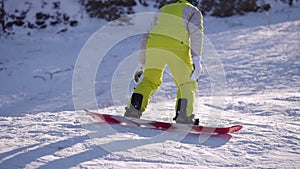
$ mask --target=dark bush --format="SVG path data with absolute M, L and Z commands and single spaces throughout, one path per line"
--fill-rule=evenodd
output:
M 46 20 L 50 18 L 50 15 L 42 12 L 38 12 L 37 14 L 36 12 L 36 19 L 39 20 Z
M 256 5 L 256 1 L 258 0 L 245 0 L 243 1 L 237 1 L 235 5 L 235 9 L 236 13 L 240 14 L 244 14 L 246 12 L 255 12 L 260 8 Z
M 90 17 L 94 17 L 104 19 L 109 21 L 117 19 L 123 15 L 126 14 L 133 14 L 134 12 L 132 8 L 132 7 L 136 5 L 136 4 L 135 0 L 114 0 L 110 1 L 88 0 L 85 2 L 83 2 L 83 6 L 84 5 L 86 10 Z
M 224 17 L 228 16 L 232 16 L 234 12 L 234 0 L 216 0 L 214 6 L 212 14 L 214 16 Z
M 114 20 L 126 14 L 131 14 L 135 12 L 131 8 L 136 5 L 136 1 L 137 2 L 144 6 L 149 6 L 149 4 L 154 4 L 154 7 L 159 8 L 167 4 L 172 3 L 178 0 L 126 0 L 128 1 L 122 0 L 113 0 L 109 1 L 103 0 L 80 0 L 81 4 L 84 5 L 86 10 L 90 17 L 101 18 L 109 21 Z M 258 0 L 201 0 L 199 7 L 203 14 L 208 14 L 219 17 L 224 17 L 231 16 L 237 14 L 243 14 L 247 12 L 256 12 L 264 7 L 264 9 L 267 9 L 264 3 L 262 6 L 258 6 L 257 3 Z
M 269 10 L 271 5 L 267 4 L 263 4 L 260 6 L 256 5 L 258 0 L 202 0 L 200 4 L 200 8 L 201 10 L 204 14 L 209 13 L 214 16 L 220 17 L 224 17 L 231 16 L 237 14 L 244 14 L 248 12 L 256 12 L 260 9 L 265 10 Z
M 23 26 L 24 24 L 25 23 L 21 20 L 16 20 L 15 22 L 14 20 L 14 25 L 19 26 Z
M 74 20 L 73 20 L 71 21 L 70 22 L 70 26 L 74 27 L 78 25 L 78 21 Z

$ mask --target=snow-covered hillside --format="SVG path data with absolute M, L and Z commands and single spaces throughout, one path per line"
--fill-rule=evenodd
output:
M 95 24 L 96 20 L 87 20 L 72 31 L 55 35 L 48 31 L 33 32 L 31 36 L 17 35 L 0 39 L 0 77 L 1 81 L 0 98 L 0 168 L 189 168 L 299 168 L 300 164 L 300 61 L 300 20 L 299 3 L 292 8 L 279 4 L 267 13 L 254 13 L 222 19 L 211 17 L 205 17 L 205 32 L 219 54 L 226 77 L 226 93 L 223 110 L 214 105 L 211 88 L 209 72 L 205 71 L 199 82 L 198 105 L 196 114 L 201 124 L 223 126 L 237 124 L 241 124 L 245 127 L 238 133 L 230 135 L 184 135 L 178 133 L 111 125 L 89 124 L 94 120 L 80 111 L 74 111 L 73 99 L 72 86 L 73 73 L 77 58 L 81 49 L 90 36 L 105 22 Z M 125 105 L 115 105 L 111 97 L 111 78 L 116 68 L 126 57 L 139 49 L 140 36 L 134 36 L 123 41 L 110 50 L 100 65 L 94 84 L 99 112 L 122 115 Z M 166 121 L 173 119 L 176 88 L 171 77 L 166 72 L 163 84 L 146 111 L 142 118 Z

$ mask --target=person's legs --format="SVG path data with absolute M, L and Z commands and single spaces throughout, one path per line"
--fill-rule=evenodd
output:
M 157 91 L 162 82 L 162 77 L 164 69 L 166 65 L 164 58 L 164 50 L 158 49 L 147 49 L 146 54 L 146 59 L 144 73 L 144 77 L 141 82 L 141 83 L 138 84 L 134 90 L 130 100 L 128 104 L 128 108 L 125 114 L 125 116 L 129 116 L 138 118 L 142 115 L 140 114 L 145 111 L 148 104 L 152 95 Z M 128 115 L 132 112 L 129 111 L 136 111 L 132 114 L 134 115 Z
M 193 118 L 192 114 L 194 109 L 194 105 L 195 95 L 197 91 L 198 85 L 197 81 L 194 81 L 190 79 L 190 74 L 192 73 L 193 67 L 192 63 L 188 57 L 191 57 L 186 53 L 182 53 L 178 52 L 175 54 L 182 57 L 186 55 L 187 59 L 184 59 L 177 57 L 176 59 L 172 59 L 168 64 L 177 87 L 178 86 L 176 106 L 175 104 L 176 117 L 174 118 L 177 122 L 184 123 L 190 123 Z M 179 119 L 178 117 L 182 118 L 184 119 Z
M 149 102 L 151 97 L 157 90 L 161 84 L 162 82 L 162 78 L 163 70 L 150 68 L 151 69 L 145 69 L 144 73 L 144 77 L 141 82 L 135 89 L 133 93 L 133 96 L 138 94 L 142 96 L 140 108 L 139 110 L 142 112 L 144 112 Z M 131 100 L 131 105 L 133 101 L 134 103 L 134 100 Z M 133 99 L 133 98 L 134 97 L 130 98 Z
M 191 59 L 188 52 L 179 51 L 171 52 L 167 50 L 157 49 L 147 49 L 146 56 L 145 68 L 144 73 L 144 77 L 141 82 L 135 89 L 133 93 L 130 101 L 128 104 L 128 108 L 137 111 L 137 116 L 133 117 L 139 118 L 146 108 L 152 95 L 157 91 L 162 82 L 162 77 L 164 69 L 167 63 L 169 67 L 177 87 L 178 87 L 176 106 L 176 113 L 180 113 L 176 121 L 182 123 L 190 123 L 193 118 L 192 114 L 193 112 L 195 96 L 198 87 L 197 82 L 190 79 L 190 75 L 193 71 L 193 67 Z

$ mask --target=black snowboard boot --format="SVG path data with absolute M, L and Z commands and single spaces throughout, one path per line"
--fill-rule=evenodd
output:
M 190 115 L 192 116 L 187 116 L 186 112 L 187 106 L 187 99 L 179 99 L 178 102 L 177 106 L 176 115 L 176 116 L 172 119 L 176 121 L 176 123 L 187 124 L 191 124 L 195 125 L 194 114 Z
M 142 95 L 137 93 L 133 93 L 131 100 L 131 103 L 128 109 L 128 107 L 125 107 L 126 112 L 125 112 L 124 116 L 126 117 L 137 118 L 139 119 L 142 115 L 141 109 L 142 99 L 143 101 L 143 97 Z

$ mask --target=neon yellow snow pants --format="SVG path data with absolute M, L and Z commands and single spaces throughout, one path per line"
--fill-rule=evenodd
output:
M 164 70 L 167 64 L 171 72 L 173 78 L 178 89 L 177 94 L 177 99 L 175 109 L 176 111 L 178 104 L 178 100 L 182 98 L 187 99 L 187 116 L 191 115 L 193 111 L 195 95 L 198 87 L 197 82 L 190 79 L 190 75 L 193 70 L 193 66 L 191 56 L 188 48 L 184 49 L 185 50 L 180 49 L 176 50 L 177 49 L 171 49 L 147 48 L 146 53 L 145 62 L 144 77 L 139 85 L 135 88 L 134 93 L 138 93 L 143 95 L 142 105 L 141 106 L 141 112 L 144 112 L 148 104 L 151 97 L 158 89 L 162 82 L 162 78 Z

